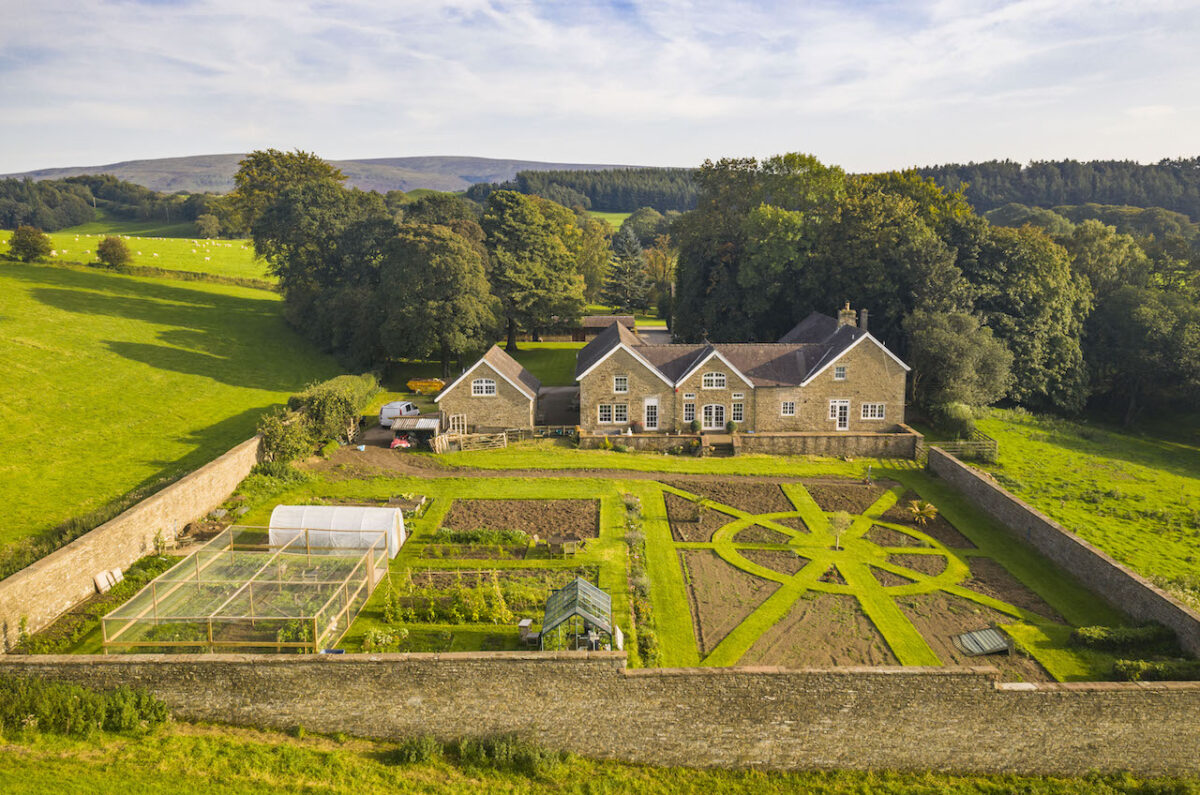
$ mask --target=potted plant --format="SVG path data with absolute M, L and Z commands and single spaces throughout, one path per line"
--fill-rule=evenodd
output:
M 734 420 L 729 420 L 726 424 L 726 429 L 727 433 L 731 434 L 735 434 L 738 429 L 738 425 Z
M 692 433 L 699 433 L 701 429 L 701 424 L 699 420 L 693 419 L 690 424 L 690 429 Z

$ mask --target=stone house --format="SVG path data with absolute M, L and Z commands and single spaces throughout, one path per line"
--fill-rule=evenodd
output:
M 836 318 L 813 312 L 777 343 L 646 344 L 622 324 L 611 324 L 580 351 L 575 374 L 580 386 L 580 426 L 588 433 L 620 433 L 631 427 L 648 432 L 682 432 L 696 419 L 704 431 L 724 431 L 731 420 L 742 431 L 756 433 L 791 433 L 886 432 L 896 430 L 904 418 L 906 376 L 910 368 L 867 331 L 867 311 L 860 316 L 847 305 Z
M 535 423 L 538 395 L 542 385 L 537 378 L 497 346 L 492 346 L 479 360 L 443 389 L 434 400 L 447 419 L 462 415 L 469 429 L 480 432 L 497 431 L 514 428 L 531 428 Z

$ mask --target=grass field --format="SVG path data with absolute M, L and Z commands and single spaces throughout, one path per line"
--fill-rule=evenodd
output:
M 131 265 L 210 274 L 230 277 L 272 280 L 263 261 L 256 260 L 249 240 L 214 240 L 169 236 L 152 236 L 153 232 L 162 230 L 149 229 L 141 237 L 117 230 L 135 225 L 126 224 L 111 228 L 112 221 L 97 222 L 50 234 L 53 250 L 50 262 L 96 263 L 96 247 L 103 238 L 111 234 L 120 234 L 128 237 L 125 241 L 132 255 Z M 7 254 L 7 242 L 12 233 L 7 230 L 0 230 L 0 252 Z M 95 232 L 80 231 L 98 227 Z
M 590 215 L 605 221 L 610 224 L 615 231 L 619 229 L 624 222 L 633 212 L 588 211 Z
M 310 382 L 337 374 L 333 359 L 319 354 L 283 323 L 278 295 L 265 291 L 215 284 L 121 276 L 97 270 L 0 262 L 0 372 L 5 373 L 0 413 L 0 545 L 33 536 L 77 515 L 96 509 L 138 487 L 198 467 L 252 434 L 261 412 Z
M 1200 438 L 1195 423 L 1182 422 L 1168 432 L 1141 435 L 1101 425 L 1034 416 L 1025 412 L 996 410 L 978 423 L 981 430 L 999 440 L 999 460 L 993 465 L 984 465 L 1002 484 L 1118 560 L 1200 605 Z
M 560 792 L 565 793 L 812 793 L 816 795 L 1000 795 L 1007 792 L 1028 795 L 1080 795 L 1099 792 L 1114 795 L 1186 794 L 1200 792 L 1200 782 L 1182 779 L 1141 779 L 1126 775 L 1071 778 L 1003 775 L 963 776 L 929 772 L 768 772 L 749 770 L 708 770 L 631 765 L 571 756 L 539 777 L 488 767 L 467 766 L 447 756 L 408 765 L 392 760 L 396 744 L 349 738 L 333 739 L 310 735 L 300 739 L 279 732 L 179 723 L 138 738 L 104 733 L 85 741 L 44 735 L 9 738 L 0 758 L 0 771 L 7 793 L 89 793 L 195 793 L 199 795 L 294 792 L 333 793 L 393 792 L 398 793 Z
M 62 233 L 83 234 L 116 234 L 140 237 L 161 238 L 194 238 L 197 232 L 195 223 L 190 221 L 170 222 L 163 220 L 145 221 L 125 220 L 109 215 L 102 210 L 97 212 L 96 220 L 61 230 Z

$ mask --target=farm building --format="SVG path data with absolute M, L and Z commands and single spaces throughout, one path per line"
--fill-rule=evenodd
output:
M 593 338 L 610 326 L 614 324 L 622 325 L 631 331 L 635 330 L 635 318 L 631 315 L 595 315 L 583 317 L 580 322 L 579 327 L 572 332 L 572 340 L 577 341 L 586 341 Z
M 446 417 L 464 416 L 467 427 L 480 432 L 532 427 L 535 423 L 537 400 L 541 385 L 538 379 L 497 346 L 492 346 L 479 360 L 438 394 L 435 401 Z

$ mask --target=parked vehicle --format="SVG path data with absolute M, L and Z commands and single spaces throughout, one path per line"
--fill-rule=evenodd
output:
M 394 401 L 383 405 L 380 410 L 379 417 L 380 425 L 385 428 L 390 428 L 394 420 L 399 417 L 416 416 L 420 414 L 419 408 L 413 403 L 409 401 Z

